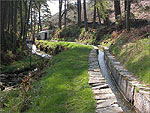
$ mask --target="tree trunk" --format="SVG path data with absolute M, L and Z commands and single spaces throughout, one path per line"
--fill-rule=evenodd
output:
M 128 33 L 130 30 L 130 8 L 131 0 L 127 0 L 127 5 L 126 18 L 126 27 Z
M 31 14 L 30 12 L 31 16 L 31 39 L 33 39 L 33 23 L 32 12 L 33 14 L 32 8 L 32 4 L 33 4 L 32 0 L 31 1 Z
M 4 28 L 8 31 L 7 27 L 8 29 L 8 23 L 9 17 L 8 19 L 9 13 L 9 1 L 6 1 L 6 7 L 5 5 L 6 9 L 5 8 L 6 12 L 5 17 L 5 22 L 2 24 L 4 24 Z
M 93 28 L 95 28 L 96 18 L 96 0 L 94 0 L 94 9 L 93 22 Z
M 13 53 L 16 54 L 16 51 L 17 47 L 16 48 L 17 41 L 16 43 L 17 39 L 17 11 L 18 1 L 14 1 L 14 22 L 13 23 L 14 31 L 13 44 Z
M 100 26 L 101 24 L 101 22 L 99 10 L 97 7 L 97 13 L 99 21 Z
M 11 14 L 11 2 L 9 2 L 9 6 L 8 10 L 9 8 L 8 19 L 8 28 L 7 28 L 10 33 L 10 26 Z
M 78 12 L 78 24 L 80 27 L 81 23 L 81 0 L 77 0 L 77 4 Z
M 0 24 L 1 23 L 0 27 L 1 25 L 1 31 L 2 31 L 0 36 L 3 37 L 1 39 L 2 43 L 0 43 L 1 44 L 3 44 L 1 46 L 3 51 L 6 51 L 7 50 L 6 43 L 5 31 L 4 28 L 5 30 L 4 26 L 5 22 L 4 24 L 6 12 L 6 1 L 2 1 L 4 2 L 1 2 L 1 11 L 0 12 L 2 16 L 1 20 Z
M 86 0 L 84 0 L 83 6 L 84 4 L 83 8 L 84 6 L 84 18 L 85 30 L 88 31 L 88 25 L 87 20 L 86 7 Z
M 23 21 L 22 10 L 23 12 L 22 7 L 22 0 L 20 0 L 20 14 L 21 26 L 20 38 L 20 40 L 23 34 Z
M 28 24 L 30 16 L 30 10 L 31 4 L 31 0 L 30 0 L 29 7 L 28 9 L 27 2 L 26 0 L 24 1 L 25 13 L 24 23 L 24 27 L 23 31 L 24 29 L 23 34 L 23 40 L 22 44 L 23 42 L 22 47 L 22 51 L 24 51 L 24 48 L 26 41 L 27 34 Z
M 42 31 L 41 18 L 41 4 L 39 2 L 39 23 L 40 31 Z
M 12 45 L 13 43 L 13 30 L 14 32 L 13 26 L 14 14 L 13 7 L 14 9 L 14 3 L 15 2 L 11 1 L 11 30 L 10 28 L 11 32 L 10 34 L 11 40 Z
M 65 0 L 64 9 L 64 24 L 66 28 L 66 20 L 67 10 L 66 6 L 67 8 L 66 0 Z
M 126 12 L 127 6 L 127 0 L 124 0 L 124 9 Z
M 36 13 L 34 9 L 34 24 L 33 37 L 33 42 L 35 42 L 35 35 L 36 23 Z
M 114 0 L 114 4 L 115 16 L 116 21 L 117 20 L 119 15 L 121 15 L 120 2 L 120 0 Z
M 63 0 L 59 0 L 59 27 L 61 30 L 61 26 L 62 16 L 61 17 L 62 10 L 62 4 Z

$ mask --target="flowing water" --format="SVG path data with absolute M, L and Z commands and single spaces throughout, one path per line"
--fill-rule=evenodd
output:
M 113 75 L 110 75 L 109 70 L 108 70 L 106 65 L 104 61 L 104 53 L 103 52 L 99 50 L 99 52 L 98 59 L 102 75 L 104 76 L 109 86 L 112 90 L 116 97 L 118 103 L 121 107 L 125 113 L 136 113 L 134 109 L 124 97 L 121 93 L 116 84 L 111 76 Z

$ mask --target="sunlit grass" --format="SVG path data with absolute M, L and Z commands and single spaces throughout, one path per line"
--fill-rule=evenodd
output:
M 33 100 L 33 104 L 29 111 L 30 112 L 38 112 L 59 113 L 65 113 L 69 112 L 78 113 L 90 113 L 94 112 L 95 107 L 95 103 L 93 94 L 90 88 L 89 89 L 88 80 L 89 76 L 88 75 L 88 56 L 91 49 L 91 47 L 77 44 L 69 43 L 72 45 L 67 45 L 67 47 L 70 47 L 74 49 L 72 49 L 61 53 L 55 57 L 54 58 L 50 63 L 51 67 L 48 67 L 46 70 L 47 73 L 44 78 L 35 85 L 35 88 L 40 87 L 42 87 L 39 94 L 34 95 Z M 48 43 L 49 44 L 52 42 Z
M 139 40 L 136 41 L 131 43 L 132 42 L 126 42 L 124 39 L 124 42 L 122 37 L 122 40 L 121 40 L 117 42 L 111 47 L 111 51 L 117 58 L 129 71 L 133 73 L 133 74 L 138 76 L 140 80 L 148 84 L 150 84 L 150 39 L 147 38 Z

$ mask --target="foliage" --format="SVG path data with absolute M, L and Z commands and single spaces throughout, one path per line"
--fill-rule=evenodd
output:
M 109 7 L 108 6 L 109 2 L 106 0 L 98 0 L 96 6 L 98 9 L 100 13 L 101 17 L 101 18 L 105 20 L 108 16 L 108 11 Z

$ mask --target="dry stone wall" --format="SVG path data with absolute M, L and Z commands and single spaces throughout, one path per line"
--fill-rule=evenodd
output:
M 111 74 L 114 79 L 116 83 L 119 87 L 121 91 L 125 97 L 135 108 L 137 112 L 144 113 L 150 113 L 150 87 L 140 83 L 134 75 L 129 72 L 117 61 L 113 55 L 111 55 L 108 48 L 104 48 L 104 58 L 105 62 L 109 69 Z

